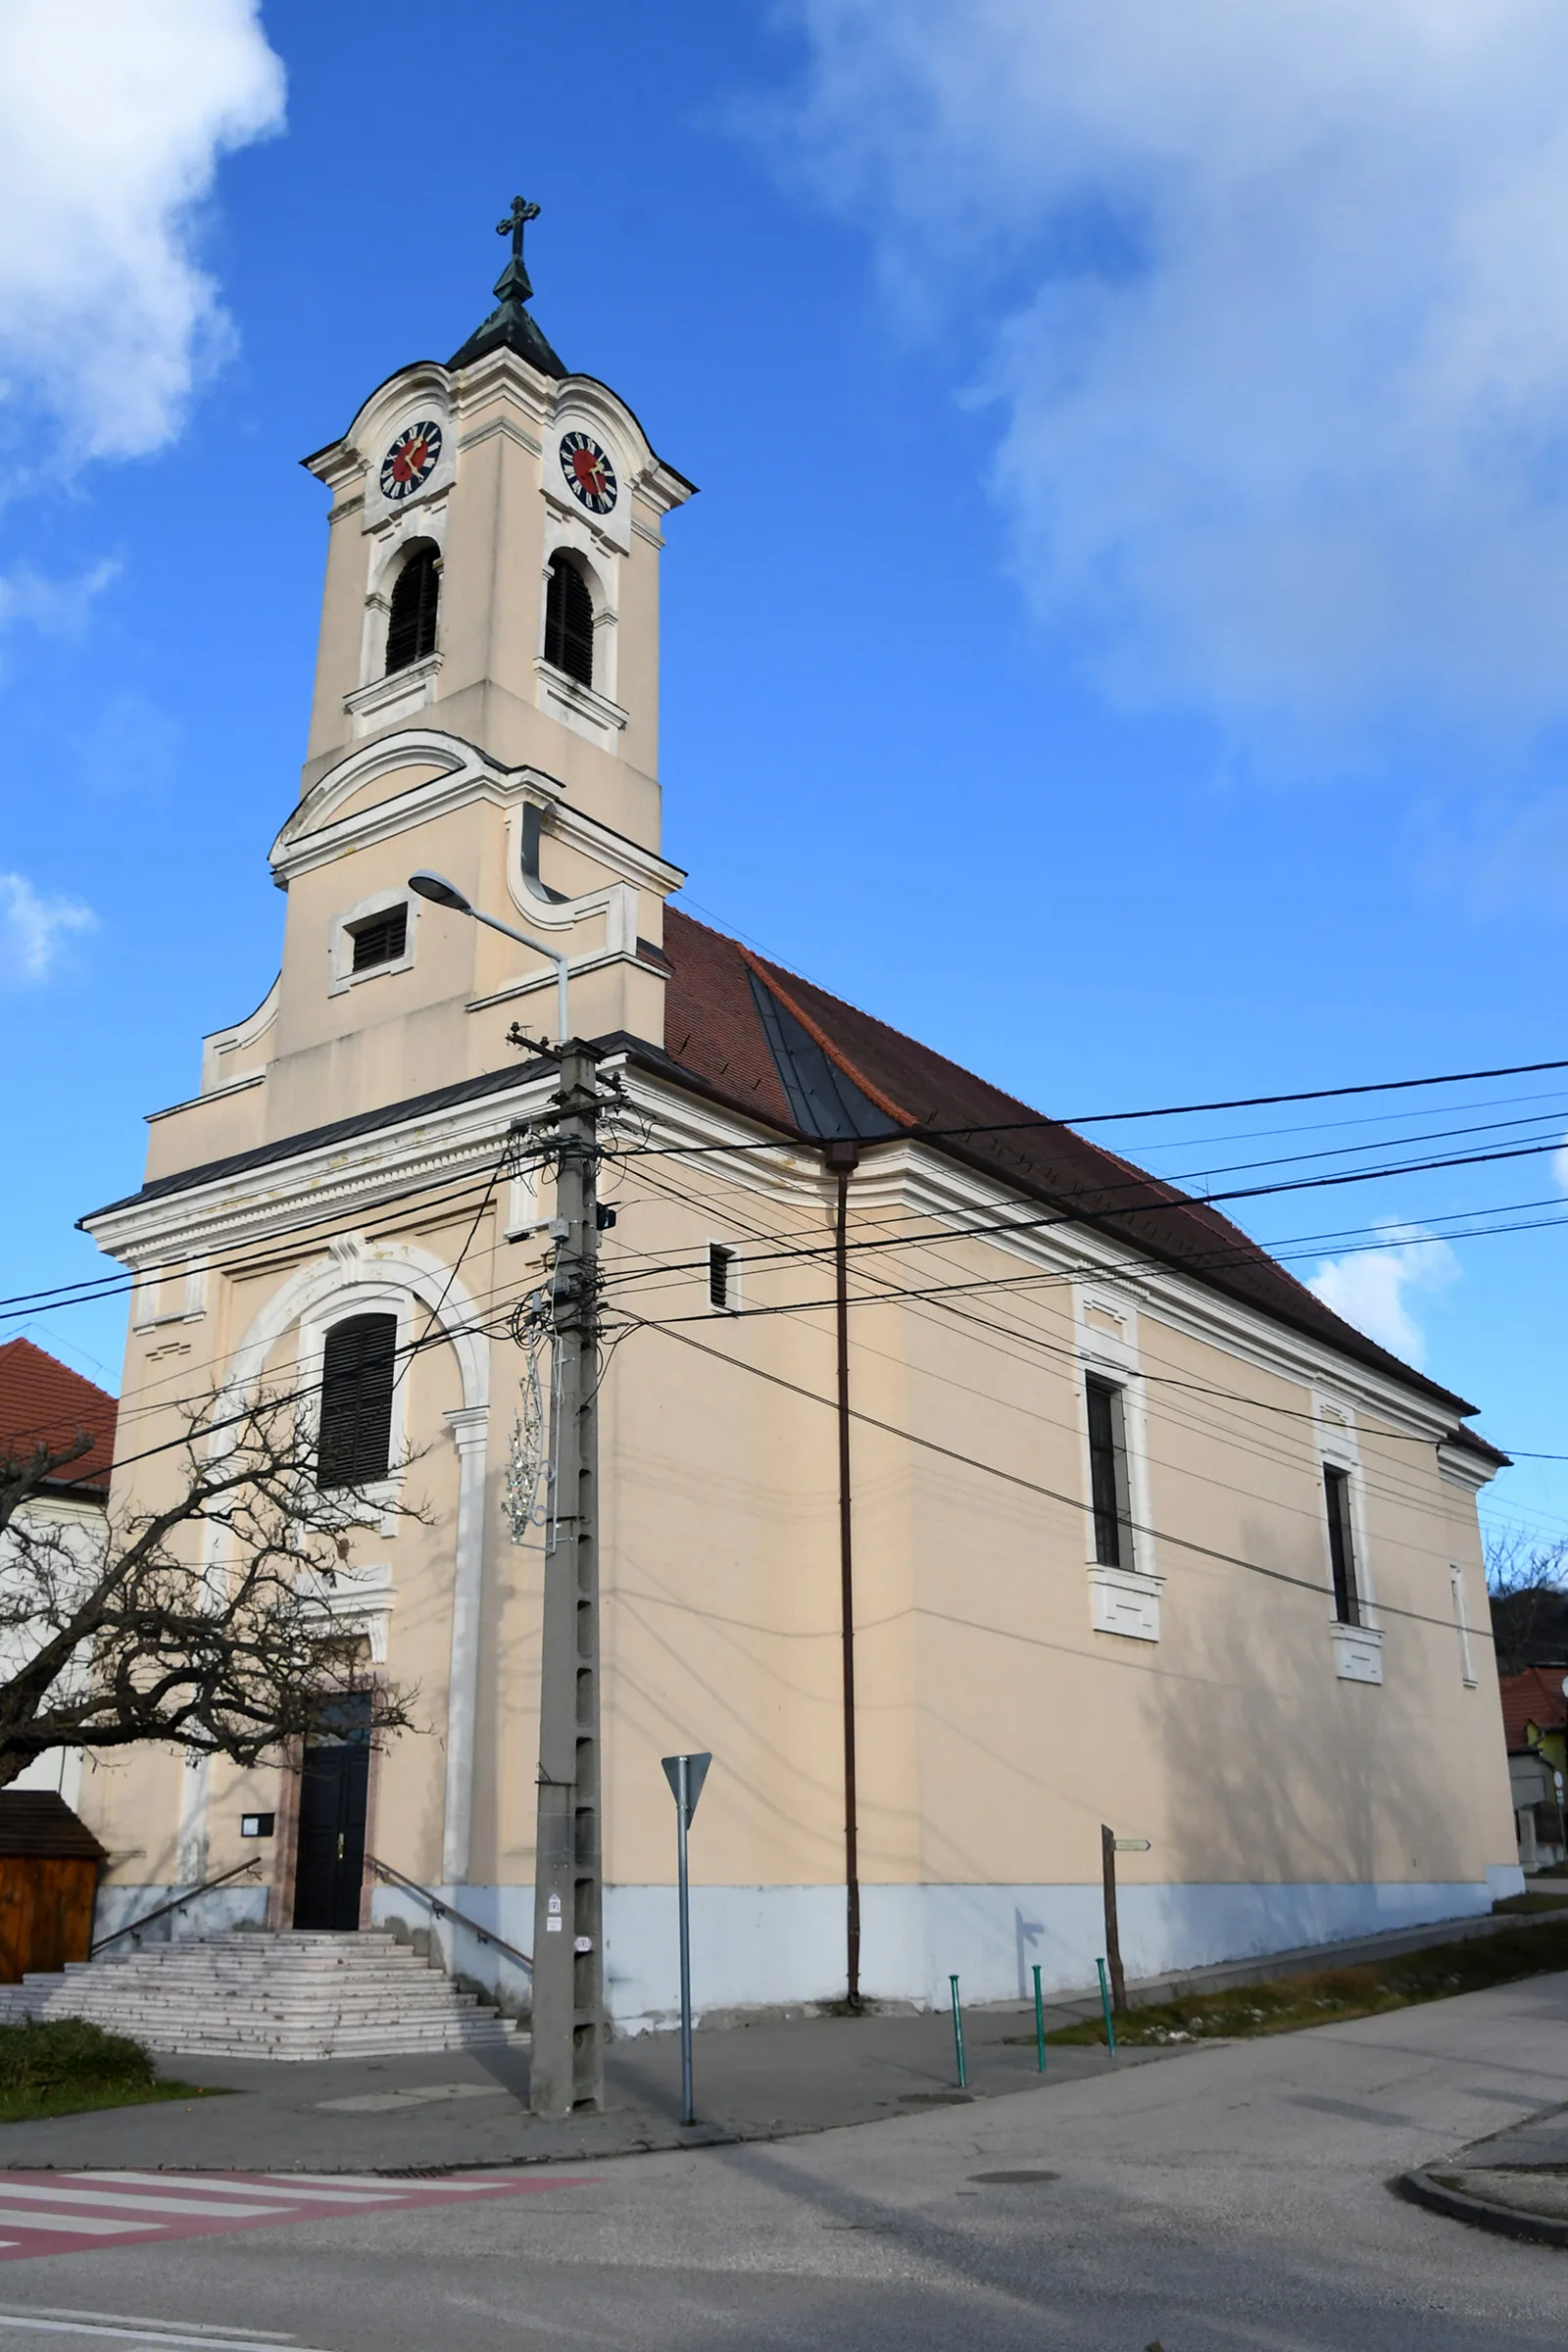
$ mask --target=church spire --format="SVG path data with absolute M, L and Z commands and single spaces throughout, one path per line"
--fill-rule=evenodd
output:
M 507 218 L 497 224 L 497 234 L 512 237 L 512 255 L 494 287 L 499 306 L 475 330 L 447 364 L 458 369 L 502 345 L 511 349 L 542 373 L 561 379 L 568 372 L 524 306 L 534 293 L 521 254 L 525 224 L 538 217 L 541 207 L 516 195 Z

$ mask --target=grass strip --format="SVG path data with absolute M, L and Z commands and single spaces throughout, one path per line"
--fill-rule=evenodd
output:
M 24 2121 L 120 2106 L 210 2095 L 192 2085 L 160 2080 L 150 2054 L 134 2039 L 109 2033 L 88 2021 L 71 2018 L 0 2026 L 0 2122 Z
M 1568 1921 L 1540 1922 L 1396 1956 L 1381 1962 L 1325 1970 L 1250 1985 L 1197 1992 L 1125 2012 L 1114 2020 L 1118 2046 L 1164 2045 L 1265 2034 L 1369 2016 L 1568 1968 Z M 1080 2046 L 1103 2043 L 1103 2026 L 1096 2018 L 1049 2033 L 1050 2043 Z

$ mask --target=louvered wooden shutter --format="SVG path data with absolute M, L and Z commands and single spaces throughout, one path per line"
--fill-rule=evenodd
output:
M 397 577 L 391 599 L 385 668 L 388 675 L 427 656 L 435 650 L 439 582 L 438 559 L 434 548 L 426 546 L 414 552 Z
M 385 1476 L 389 1468 L 392 1410 L 396 1365 L 397 1318 L 386 1314 L 364 1314 L 341 1321 L 328 1332 L 324 1349 L 318 1456 L 318 1485 L 323 1490 L 362 1484 Z
M 357 972 L 398 959 L 404 955 L 407 943 L 408 907 L 401 905 L 353 927 L 353 971 Z
M 587 687 L 593 684 L 594 619 L 592 597 L 583 576 L 567 557 L 558 555 L 552 559 L 547 594 L 545 659 Z

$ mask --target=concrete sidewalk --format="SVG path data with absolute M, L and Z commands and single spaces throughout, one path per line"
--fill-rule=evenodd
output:
M 1396 2186 L 1412 2201 L 1494 2232 L 1568 2248 L 1568 2105 L 1553 2105 L 1460 2150 L 1454 2157 L 1401 2176 Z
M 0 2126 L 0 2168 L 230 2169 L 268 2171 L 385 2171 L 547 2162 L 736 2140 L 777 2139 L 1039 2088 L 1032 2009 L 1020 2004 L 965 2011 L 967 2092 L 957 2091 L 951 2019 L 946 2012 L 851 2017 L 805 2015 L 780 2021 L 710 2025 L 697 2031 L 694 2068 L 698 2126 L 680 2126 L 679 2036 L 661 2033 L 612 2043 L 608 2054 L 606 2111 L 548 2126 L 527 2115 L 527 2047 L 302 2063 L 170 2056 L 160 2062 L 165 2077 L 232 2095 Z M 1507 1916 L 1393 1932 L 1385 1936 L 1227 1964 L 1128 1986 L 1133 2004 L 1382 1957 L 1521 1923 Z M 1218 2043 L 1124 2051 L 1113 2063 L 1102 2047 L 1050 2049 L 1045 2089 L 1173 2057 L 1196 2058 Z M 1047 2031 L 1099 2013 L 1098 1997 L 1089 1994 L 1047 2004 Z
M 968 2092 L 957 2090 L 951 2021 L 943 2015 L 827 2017 L 699 2032 L 694 2040 L 698 2127 L 681 2128 L 679 2035 L 662 2033 L 615 2043 L 608 2051 L 606 2112 L 557 2125 L 539 2124 L 526 2113 L 528 2055 L 524 2048 L 301 2063 L 170 2057 L 160 2063 L 163 2075 L 233 2095 L 119 2109 L 0 2127 L 0 2168 L 126 2168 L 359 2171 L 547 2162 L 731 2140 L 778 2138 L 1040 2087 L 1031 2011 L 980 2011 L 965 2019 Z M 1102 2049 L 1051 2049 L 1047 2086 L 1107 2072 L 1112 2062 Z M 1115 2060 L 1123 2068 L 1165 2054 L 1140 2051 Z

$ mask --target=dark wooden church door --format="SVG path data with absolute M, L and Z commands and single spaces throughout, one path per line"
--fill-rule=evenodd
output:
M 302 1763 L 293 1927 L 299 1930 L 356 1930 L 359 1926 L 364 1874 L 370 1734 L 358 1705 L 340 1701 L 307 1745 Z

